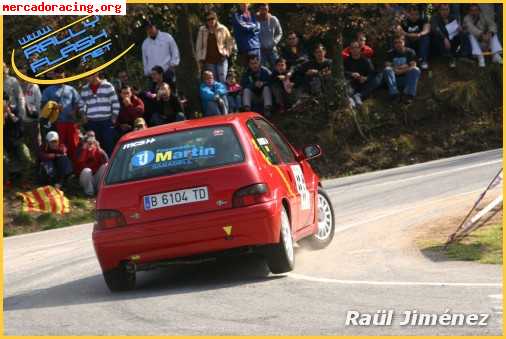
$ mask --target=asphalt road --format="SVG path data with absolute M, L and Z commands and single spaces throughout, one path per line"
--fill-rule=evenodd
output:
M 91 243 L 91 224 L 4 239 L 4 335 L 368 335 L 386 334 L 435 335 L 502 335 L 502 266 L 450 261 L 426 256 L 413 245 L 411 234 L 420 225 L 451 212 L 464 211 L 502 166 L 502 149 L 422 164 L 323 182 L 334 203 L 338 229 L 333 243 L 325 250 L 313 251 L 297 248 L 296 269 L 287 275 L 270 275 L 262 259 L 251 255 L 218 262 L 139 273 L 137 290 L 122 294 L 111 294 L 105 285 Z M 488 326 L 399 326 L 400 314 L 409 310 L 427 313 L 489 313 Z M 392 326 L 344 326 L 348 310 L 373 313 L 383 309 L 396 311 Z

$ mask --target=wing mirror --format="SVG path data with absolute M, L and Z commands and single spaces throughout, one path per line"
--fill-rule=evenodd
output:
M 322 150 L 320 146 L 315 144 L 313 145 L 305 146 L 302 151 L 301 157 L 302 159 L 300 160 L 308 160 L 313 159 L 318 157 L 322 154 Z

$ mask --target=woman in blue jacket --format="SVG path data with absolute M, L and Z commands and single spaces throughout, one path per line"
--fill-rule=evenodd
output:
M 200 86 L 200 96 L 202 101 L 202 105 L 204 113 L 204 116 L 223 115 L 228 114 L 228 110 L 227 89 L 225 85 L 221 83 L 214 80 L 214 74 L 210 71 L 204 71 L 202 75 L 203 80 Z

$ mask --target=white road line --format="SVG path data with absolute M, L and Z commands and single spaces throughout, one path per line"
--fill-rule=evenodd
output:
M 502 283 L 469 283 L 447 282 L 414 282 L 392 281 L 378 281 L 356 280 L 345 280 L 326 278 L 322 278 L 314 277 L 296 273 L 288 273 L 287 276 L 294 279 L 325 283 L 329 283 L 351 285 L 365 285 L 388 286 L 428 286 L 451 287 L 493 287 L 502 288 Z
M 497 160 L 476 164 L 472 165 L 448 170 L 415 176 L 403 179 L 396 180 L 392 180 L 385 182 L 365 184 L 361 184 L 357 183 L 355 187 L 352 182 L 349 186 L 353 186 L 354 189 L 358 188 L 384 186 L 393 184 L 397 184 L 431 177 L 436 176 L 449 174 L 466 170 L 490 165 L 498 163 L 502 163 L 502 159 Z M 330 192 L 339 190 L 342 187 L 337 187 L 333 188 L 330 188 L 326 191 Z M 378 178 L 379 181 L 382 178 Z
M 385 213 L 368 219 L 363 220 L 350 224 L 342 226 L 337 226 L 334 232 L 342 232 L 349 229 L 354 227 L 360 225 L 373 222 L 384 218 L 392 216 L 412 210 L 419 209 L 421 206 L 440 202 L 458 197 L 480 192 L 480 193 L 484 191 L 484 189 L 478 189 L 480 190 L 475 190 L 454 195 L 434 200 L 431 200 L 424 203 L 415 203 L 415 206 L 405 208 L 396 210 L 392 212 Z

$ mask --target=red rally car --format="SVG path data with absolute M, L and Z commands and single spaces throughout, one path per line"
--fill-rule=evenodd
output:
M 111 292 L 135 288 L 136 272 L 180 262 L 199 262 L 226 254 L 234 254 L 255 250 L 264 255 L 272 273 L 288 272 L 294 268 L 293 242 L 302 241 L 314 248 L 325 248 L 334 236 L 334 216 L 331 203 L 308 161 L 322 154 L 319 145 L 306 146 L 301 152 L 291 146 L 280 132 L 261 116 L 255 113 L 240 113 L 168 124 L 130 133 L 122 137 L 115 149 L 103 178 L 97 200 L 97 218 L 93 232 L 93 243 L 106 282 Z

